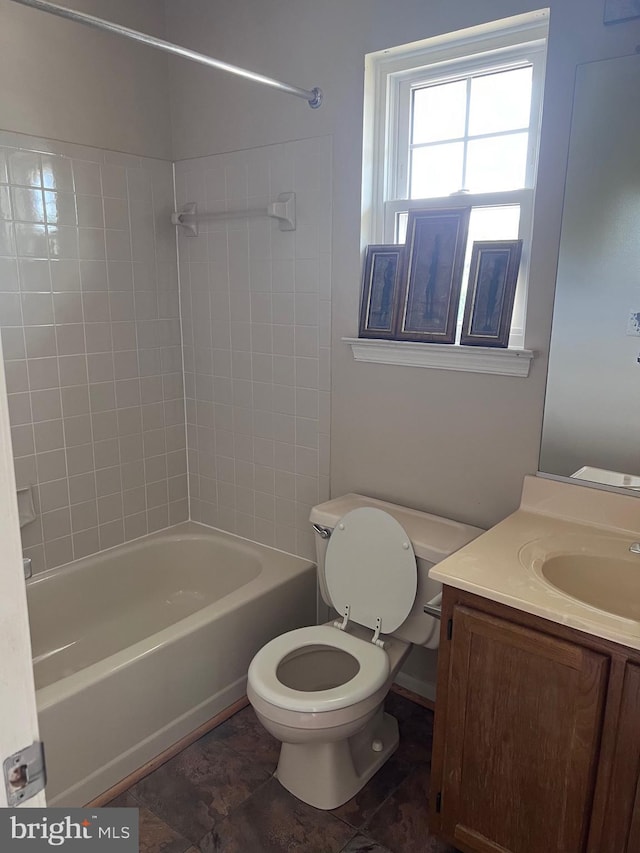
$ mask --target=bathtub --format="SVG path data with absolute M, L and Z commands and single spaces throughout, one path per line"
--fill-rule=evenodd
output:
M 316 583 L 313 563 L 192 522 L 188 522 L 36 576 L 27 585 L 40 735 L 45 745 L 48 780 L 46 791 L 49 806 L 83 806 L 245 695 L 248 664 L 260 647 L 278 634 L 316 621 Z

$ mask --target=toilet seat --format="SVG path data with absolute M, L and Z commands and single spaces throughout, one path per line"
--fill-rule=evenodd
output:
M 256 694 L 271 704 L 284 709 L 309 713 L 336 710 L 350 706 L 370 696 L 384 685 L 389 673 L 389 661 L 385 652 L 377 646 L 329 625 L 303 627 L 284 634 L 267 643 L 254 657 L 249 667 L 248 680 Z M 359 670 L 355 676 L 343 684 L 331 689 L 311 692 L 299 691 L 288 687 L 279 681 L 276 674 L 278 666 L 286 656 L 297 650 L 314 645 L 326 646 L 346 652 L 358 660 Z

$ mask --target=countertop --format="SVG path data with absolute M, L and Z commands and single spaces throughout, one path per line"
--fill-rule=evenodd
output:
M 569 535 L 579 551 L 579 544 L 597 537 L 615 552 L 629 556 L 629 545 L 638 539 L 638 532 L 631 531 L 627 516 L 624 525 L 616 525 L 614 516 L 609 510 L 619 508 L 618 495 L 614 500 L 604 492 L 602 517 L 605 524 L 595 524 L 591 516 L 586 523 L 575 518 L 580 513 L 573 509 L 563 517 L 532 510 L 531 506 L 555 509 L 555 494 L 550 501 L 547 494 L 558 486 L 566 488 L 566 484 L 529 484 L 529 494 L 526 481 L 520 509 L 449 557 L 438 563 L 430 571 L 430 577 L 445 585 L 461 589 L 566 626 L 640 650 L 640 622 L 611 614 L 579 601 L 556 589 L 537 571 L 531 568 L 531 560 L 522 551 L 525 546 L 536 540 Z M 590 489 L 584 489 L 589 506 L 600 499 Z M 640 518 L 640 504 L 637 497 L 631 497 L 633 514 Z M 575 493 L 559 490 L 560 498 L 575 498 Z M 538 502 L 541 490 L 545 492 L 545 500 Z M 566 506 L 572 502 L 563 500 L 559 505 Z M 640 574 L 640 554 L 637 567 Z M 530 500 L 533 492 L 537 500 Z

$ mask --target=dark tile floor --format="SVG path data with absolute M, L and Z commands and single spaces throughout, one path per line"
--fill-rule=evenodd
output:
M 260 725 L 249 705 L 111 802 L 110 806 L 128 806 L 140 808 L 140 853 L 294 853 L 455 853 L 454 849 L 438 841 L 428 832 L 427 807 L 433 717 L 430 711 L 392 692 L 387 699 L 386 709 L 399 720 L 401 746 L 356 797 L 333 811 L 325 812 L 298 801 L 273 778 L 280 746 Z

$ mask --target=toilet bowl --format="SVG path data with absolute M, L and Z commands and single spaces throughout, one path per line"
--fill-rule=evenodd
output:
M 355 795 L 397 747 L 399 739 L 397 723 L 393 717 L 382 712 L 382 704 L 396 673 L 409 652 L 410 644 L 395 640 L 384 650 L 368 641 L 366 632 L 354 626 L 349 633 L 338 630 L 330 623 L 318 627 L 297 629 L 271 641 L 252 661 L 248 682 L 248 697 L 259 720 L 266 730 L 282 743 L 277 772 L 280 783 L 300 799 L 320 809 L 335 808 Z
M 475 528 L 353 494 L 316 507 L 310 516 L 317 532 L 319 587 L 324 600 L 336 610 L 341 618 L 322 625 L 296 629 L 271 640 L 254 657 L 249 667 L 247 694 L 261 724 L 282 743 L 276 775 L 282 785 L 301 800 L 320 809 L 332 809 L 352 798 L 397 748 L 399 737 L 397 721 L 382 709 L 386 695 L 414 643 L 437 647 L 438 623 L 421 608 L 440 588 L 426 576 L 435 553 L 424 546 L 429 537 L 451 552 L 481 532 Z M 402 522 L 412 529 L 411 537 Z M 415 544 L 420 558 L 416 561 Z

